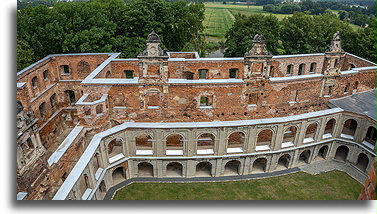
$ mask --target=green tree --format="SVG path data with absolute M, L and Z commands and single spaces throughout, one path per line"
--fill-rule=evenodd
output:
M 226 35 L 225 49 L 224 56 L 230 57 L 231 56 L 244 56 L 244 54 L 252 45 L 252 41 L 253 37 L 257 34 L 262 34 L 265 36 L 268 50 L 275 54 L 281 53 L 281 47 L 279 41 L 279 28 L 280 28 L 278 19 L 274 16 L 253 15 L 248 17 L 239 14 L 235 16 L 235 21 L 233 25 L 229 30 Z
M 34 62 L 35 58 L 33 57 L 34 55 L 33 51 L 30 47 L 25 41 L 21 40 L 17 40 L 17 69 L 18 71 L 21 70 L 29 65 Z

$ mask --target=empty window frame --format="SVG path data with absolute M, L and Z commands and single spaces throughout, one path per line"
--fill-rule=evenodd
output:
M 299 65 L 299 68 L 298 75 L 303 75 L 305 71 L 305 64 L 303 63 Z
M 275 67 L 274 66 L 270 66 L 270 72 L 269 76 L 272 77 L 274 77 L 274 73 L 275 69 L 274 71 Z
M 207 77 L 208 69 L 199 69 L 199 79 L 207 79 Z
M 133 79 L 134 77 L 134 71 L 132 70 L 124 70 L 124 72 L 126 79 Z
M 44 82 L 45 81 L 49 80 L 48 79 L 49 74 L 48 70 L 45 70 L 43 73 Z
M 32 87 L 34 88 L 38 88 L 38 78 L 37 77 L 33 77 L 31 83 L 32 83 Z
M 62 65 L 61 68 L 63 74 L 70 74 L 70 69 L 68 65 Z
M 233 69 L 229 69 L 229 78 L 237 78 L 238 69 L 234 68 Z
M 248 105 L 257 105 L 258 99 L 258 94 L 256 93 L 251 93 L 250 95 L 249 93 L 248 100 Z
M 200 98 L 200 106 L 211 106 L 212 104 L 209 97 L 204 97 L 204 96 Z
M 315 62 L 311 63 L 310 68 L 309 74 L 310 73 L 315 73 L 316 68 L 317 64 L 318 63 L 313 63 Z
M 291 76 L 293 71 L 294 66 L 291 64 L 287 66 L 286 76 Z

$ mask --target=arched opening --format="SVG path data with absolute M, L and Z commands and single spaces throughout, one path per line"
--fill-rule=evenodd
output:
M 229 134 L 228 140 L 227 153 L 234 153 L 243 152 L 244 143 L 245 139 L 245 134 L 242 132 L 235 132 L 230 135 Z
M 377 131 L 375 127 L 371 126 L 370 126 L 367 131 L 366 136 L 365 135 L 364 141 L 370 144 L 372 148 L 375 148 L 376 140 L 376 135 Z
M 212 164 L 209 162 L 202 162 L 198 163 L 196 167 L 196 171 L 195 176 L 198 177 L 210 177 L 212 176 L 211 172 L 212 168 Z
M 303 63 L 299 65 L 299 68 L 298 75 L 303 75 L 305 71 L 305 64 Z
M 284 154 L 286 155 L 282 155 L 278 160 L 278 164 L 276 169 L 279 170 L 281 170 L 289 168 L 289 165 L 291 157 L 289 154 Z
M 287 76 L 291 76 L 293 71 L 294 66 L 291 64 L 287 66 L 286 75 Z
M 113 184 L 114 185 L 115 185 L 127 179 L 126 178 L 124 167 L 121 166 L 121 167 L 116 168 L 113 172 L 112 174 Z
M 147 107 L 148 109 L 152 109 L 159 108 L 160 104 L 160 94 L 157 92 L 151 92 L 146 95 L 147 101 Z
M 56 104 L 56 95 L 55 92 L 52 96 L 51 94 L 50 100 L 50 104 L 53 109 L 55 108 Z
M 356 167 L 360 169 L 361 171 L 366 172 L 366 170 L 368 166 L 369 162 L 369 158 L 364 153 L 360 153 L 357 160 Z
M 347 159 L 347 157 L 349 152 L 349 148 L 345 146 L 339 146 L 336 151 L 334 158 L 336 160 L 343 161 L 344 163 Z
M 170 134 L 166 139 L 166 150 L 177 150 L 183 151 L 183 147 L 184 137 L 179 134 Z M 177 152 L 181 155 L 183 155 L 183 152 Z M 168 155 L 168 151 L 167 152 Z
M 39 82 L 37 77 L 35 77 L 37 76 L 33 77 L 31 83 L 32 83 L 32 87 L 34 88 L 38 88 L 39 86 Z
M 88 106 L 84 106 L 84 114 L 87 116 L 91 116 L 91 108 Z
M 109 158 L 113 157 L 119 154 L 123 153 L 123 144 L 122 146 L 123 141 L 121 140 L 122 139 L 116 138 L 111 141 L 110 142 L 107 147 L 108 147 L 108 154 Z
M 356 68 L 357 67 L 353 64 L 350 64 L 349 66 L 349 70 L 354 69 L 352 68 Z
M 295 135 L 296 137 L 297 128 L 295 126 L 291 126 L 286 129 L 285 129 L 283 138 L 283 142 L 282 146 L 283 148 L 285 147 L 289 147 L 294 145 Z
M 267 129 L 265 129 L 258 133 L 256 147 L 256 151 L 269 150 L 270 150 L 270 144 L 271 146 L 273 132 L 271 130 Z
M 153 165 L 149 163 L 145 162 L 143 162 L 138 164 L 138 177 L 153 177 Z
M 81 195 L 85 195 L 83 194 L 88 190 L 86 189 L 90 189 L 90 187 L 89 178 L 87 174 L 85 174 L 81 177 L 80 182 L 80 186 L 79 184 L 80 190 Z
M 151 136 L 147 134 L 142 134 L 135 137 L 136 151 L 136 155 L 153 155 L 153 145 L 152 143 L 153 141 Z
M 43 122 L 44 121 L 46 120 L 46 113 L 45 102 L 44 102 L 40 104 L 39 109 L 40 116 Z
M 201 134 L 197 140 L 197 154 L 214 154 L 215 136 L 209 133 L 203 133 L 205 134 Z
M 47 81 L 49 76 L 49 71 L 47 70 L 46 69 L 43 73 L 43 77 L 44 81 Z
M 239 175 L 240 166 L 241 164 L 240 162 L 236 160 L 232 160 L 232 161 L 227 162 L 225 166 L 224 173 L 224 175 Z
M 99 191 L 101 194 L 102 196 L 105 192 L 106 194 L 107 189 L 106 188 L 105 182 L 102 180 L 99 186 Z
M 310 154 L 310 150 L 306 150 L 302 152 L 299 157 L 299 164 L 308 164 L 309 162 Z
M 304 141 L 304 143 L 314 142 L 315 140 L 315 136 L 317 128 L 317 123 L 313 123 L 309 125 L 306 130 Z
M 97 115 L 103 113 L 103 106 L 104 105 L 100 104 L 96 106 L 96 113 Z
M 310 69 L 309 73 L 315 73 L 316 68 L 317 64 L 313 62 L 312 64 L 311 62 Z
M 262 173 L 266 172 L 267 163 L 267 159 L 265 158 L 259 158 L 255 160 L 252 167 L 252 173 Z
M 167 165 L 167 169 L 166 176 L 169 177 L 182 177 L 183 175 L 183 169 L 182 164 L 181 164 L 177 162 L 172 162 Z
M 111 72 L 109 71 L 107 71 L 105 75 L 105 78 L 110 78 L 111 76 Z
M 72 105 L 76 103 L 76 101 L 75 92 L 71 90 L 68 90 L 64 91 L 64 92 L 68 98 L 70 104 Z
M 354 119 L 349 119 L 345 121 L 341 134 L 341 136 L 347 138 L 352 138 L 353 140 L 353 137 L 355 134 L 357 127 L 358 124 L 357 123 Z
M 97 153 L 94 155 L 93 164 L 94 172 L 96 173 L 97 171 L 100 167 L 101 166 L 100 163 L 99 153 Z
M 328 149 L 329 149 L 327 145 L 326 145 L 324 146 L 323 146 L 320 148 L 316 157 L 315 160 L 322 160 L 326 159 L 328 151 Z
M 332 120 L 329 120 L 326 124 L 324 132 L 323 139 L 330 138 L 333 136 L 333 132 L 335 124 L 335 119 L 330 119 Z

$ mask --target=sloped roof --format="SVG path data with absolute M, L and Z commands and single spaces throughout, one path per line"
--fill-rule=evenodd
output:
M 343 109 L 343 110 L 359 114 L 364 115 L 374 120 L 376 120 L 376 89 L 375 89 L 367 91 L 353 94 L 350 96 L 345 97 L 336 99 L 329 100 L 329 106 L 332 107 L 338 107 Z

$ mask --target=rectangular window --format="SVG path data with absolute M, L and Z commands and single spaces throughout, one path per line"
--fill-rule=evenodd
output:
M 286 76 L 291 76 L 292 74 L 293 69 L 293 65 L 291 64 L 287 66 Z
M 229 69 L 229 78 L 237 78 L 238 69 Z
M 269 76 L 272 77 L 274 77 L 274 66 L 270 66 L 270 72 Z
M 133 72 L 135 71 L 131 70 L 125 70 L 124 72 L 127 79 L 133 79 Z
M 248 104 L 251 105 L 256 105 L 258 100 L 258 95 L 255 93 L 251 93 L 253 94 L 249 94 Z
M 315 73 L 316 67 L 316 63 L 311 63 L 310 68 L 310 69 L 309 73 Z
M 48 70 L 45 70 L 43 73 L 43 77 L 46 82 L 48 79 Z
M 199 69 L 199 79 L 207 79 L 207 75 L 208 69 Z
M 63 70 L 64 74 L 69 74 L 70 72 L 69 66 L 67 65 L 63 65 L 62 68 L 63 66 Z

